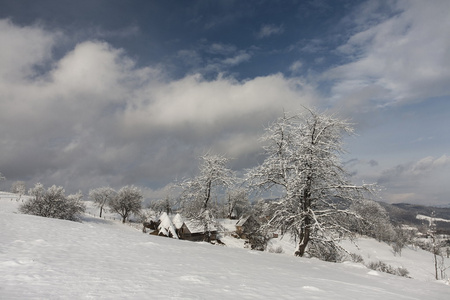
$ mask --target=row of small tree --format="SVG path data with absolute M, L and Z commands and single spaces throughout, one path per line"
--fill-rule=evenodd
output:
M 119 191 L 115 191 L 112 187 L 103 187 L 91 190 L 89 194 L 90 199 L 95 203 L 100 210 L 99 212 L 99 216 L 102 217 L 102 213 L 105 211 L 105 207 L 109 207 L 111 212 L 114 212 L 118 214 L 122 217 L 122 223 L 124 223 L 131 214 L 139 215 L 142 207 L 143 196 L 140 189 L 132 185 L 123 187 Z
M 46 189 L 41 183 L 37 183 L 34 188 L 32 188 L 28 191 L 29 199 L 19 206 L 19 211 L 22 213 L 35 215 L 45 217 L 75 221 L 80 221 L 82 214 L 85 212 L 86 208 L 81 191 L 75 194 L 66 196 L 65 191 L 63 187 L 54 185 Z M 125 186 L 118 191 L 108 187 L 104 187 L 91 190 L 89 196 L 93 202 L 97 205 L 100 210 L 99 216 L 101 217 L 107 206 L 111 211 L 120 215 L 124 224 L 131 214 L 139 214 L 142 206 L 143 196 L 141 190 L 134 186 Z M 20 184 L 20 194 L 24 194 L 23 189 L 24 185 Z

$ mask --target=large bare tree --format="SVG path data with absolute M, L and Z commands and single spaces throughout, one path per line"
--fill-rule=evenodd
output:
M 333 237 L 349 231 L 350 222 L 340 222 L 350 217 L 358 217 L 355 213 L 348 209 L 351 203 L 362 200 L 366 191 L 371 191 L 371 186 L 364 185 L 360 186 L 351 184 L 340 160 L 340 155 L 344 152 L 342 142 L 344 134 L 352 134 L 353 130 L 351 125 L 348 121 L 337 118 L 333 115 L 318 112 L 307 108 L 305 113 L 292 115 L 285 114 L 266 129 L 265 133 L 262 137 L 266 158 L 262 164 L 250 170 L 247 175 L 247 180 L 251 187 L 266 190 L 277 189 L 280 194 L 279 198 L 271 203 L 271 218 L 268 224 L 284 233 L 289 232 L 298 242 L 298 247 L 294 255 L 303 256 L 309 243 L 316 249 L 327 249 L 336 250 L 337 245 Z

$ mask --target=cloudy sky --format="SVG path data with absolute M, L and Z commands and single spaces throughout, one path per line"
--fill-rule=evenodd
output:
M 294 112 L 306 106 L 334 112 L 354 122 L 357 136 L 345 139 L 348 152 L 343 160 L 355 183 L 376 182 L 384 187 L 383 201 L 434 204 L 450 204 L 450 0 L 360 1 L 347 0 L 285 1 L 121 1 L 117 0 L 41 1 L 0 0 L 0 171 L 7 179 L 0 183 L 0 189 L 8 190 L 12 182 L 23 179 L 29 187 L 37 183 L 63 185 L 69 193 L 107 185 L 118 188 L 129 183 L 143 187 L 148 198 L 164 195 L 166 185 L 176 180 L 196 174 L 199 155 L 208 151 L 224 154 L 232 159 L 231 167 L 238 172 L 261 162 L 261 144 L 257 141 L 265 127 L 284 111 Z

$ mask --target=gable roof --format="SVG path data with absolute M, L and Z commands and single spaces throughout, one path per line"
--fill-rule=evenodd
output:
M 247 221 L 250 217 L 250 215 L 247 216 L 243 217 L 242 217 L 237 221 L 236 226 L 243 226 Z
M 176 229 L 180 229 L 182 226 L 184 222 L 183 217 L 178 213 L 177 213 L 172 220 L 172 222 Z
M 178 239 L 178 236 L 176 232 L 175 227 L 172 222 L 168 216 L 166 212 L 165 212 L 159 217 L 160 223 L 158 227 L 159 233 L 160 234 L 162 234 L 166 236 L 171 236 L 174 238 Z
M 199 222 L 195 220 L 187 220 L 183 222 L 185 223 L 184 224 L 191 234 L 192 233 L 204 233 L 204 225 Z M 212 224 L 209 225 L 209 230 L 212 231 L 217 231 L 217 227 Z

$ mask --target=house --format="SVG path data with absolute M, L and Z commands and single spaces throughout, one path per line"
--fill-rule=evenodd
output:
M 178 239 L 178 235 L 177 234 L 176 229 L 166 212 L 164 212 L 159 218 L 158 220 L 154 221 L 155 220 L 151 220 L 148 222 L 143 222 L 143 232 L 146 233 L 146 228 L 150 229 L 150 233 L 148 234 L 153 235 L 164 236 Z
M 248 215 L 240 218 L 236 224 L 236 232 L 240 238 L 247 238 L 247 235 L 259 229 L 260 225 L 258 221 L 251 215 Z
M 184 221 L 182 225 L 178 231 L 178 235 L 180 239 L 192 241 L 196 241 L 217 240 L 217 228 L 211 224 L 209 227 L 209 231 L 205 232 L 204 226 L 196 221 L 192 220 Z

